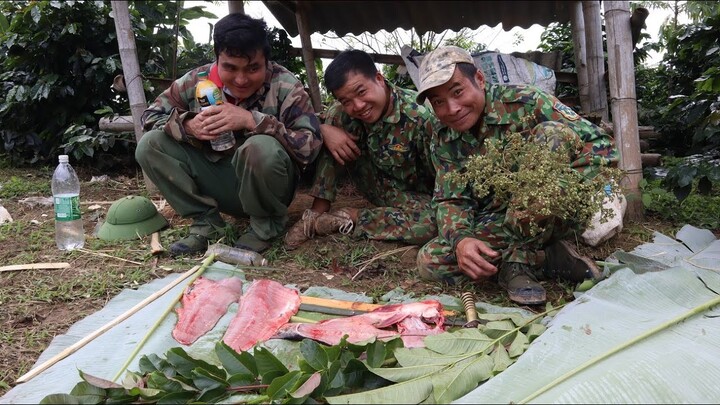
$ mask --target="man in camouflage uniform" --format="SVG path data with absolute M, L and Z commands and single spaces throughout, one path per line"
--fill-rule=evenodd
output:
M 325 235 L 339 231 L 346 233 L 353 232 L 353 237 L 397 241 L 421 245 L 438 235 L 430 200 L 434 183 L 434 171 L 430 155 L 430 140 L 438 124 L 430 109 L 415 102 L 416 92 L 399 88 L 385 80 L 368 54 L 359 50 L 348 50 L 339 54 L 328 67 L 324 75 L 326 88 L 338 100 L 324 114 L 324 123 L 321 127 L 325 147 L 319 158 L 314 181 L 310 194 L 314 199 L 311 209 L 305 211 L 303 218 L 290 229 L 285 239 L 286 247 L 292 249 L 316 235 Z M 364 197 L 377 207 L 366 209 L 344 208 L 330 212 L 331 203 L 335 200 L 339 181 L 342 174 L 347 174 Z
M 494 203 L 492 196 L 481 199 L 474 197 L 472 185 L 453 182 L 448 174 L 461 171 L 470 156 L 484 153 L 484 139 L 502 139 L 508 132 L 525 132 L 537 137 L 552 139 L 569 136 L 582 141 L 584 149 L 572 159 L 571 167 L 589 176 L 596 174 L 600 166 L 617 160 L 618 156 L 612 138 L 598 127 L 578 115 L 551 95 L 531 86 L 505 86 L 486 83 L 482 72 L 477 69 L 470 54 L 461 48 L 449 46 L 436 49 L 424 57 L 419 70 L 419 103 L 428 98 L 439 120 L 448 127 L 434 139 L 433 159 L 437 172 L 434 201 L 437 205 L 439 236 L 424 246 L 418 254 L 418 269 L 425 277 L 453 282 L 456 277 L 468 277 L 479 282 L 496 276 L 500 285 L 506 289 L 511 300 L 524 304 L 540 304 L 546 302 L 546 293 L 535 277 L 544 274 L 550 277 L 562 276 L 576 282 L 587 277 L 600 277 L 601 273 L 593 261 L 578 254 L 570 243 L 562 240 L 575 224 L 561 223 L 559 219 L 547 221 L 550 225 L 537 235 L 531 236 L 527 226 L 506 210 L 507 205 Z
M 188 72 L 164 91 L 144 113 L 142 119 L 146 132 L 137 146 L 136 160 L 176 212 L 183 217 L 192 219 L 188 236 L 172 244 L 168 249 L 173 256 L 204 252 L 210 240 L 220 238 L 225 223 L 220 213 L 250 218 L 250 230 L 238 239 L 236 246 L 260 252 L 270 246 L 269 240 L 284 233 L 288 218 L 287 209 L 292 200 L 300 173 L 318 156 L 322 143 L 318 120 L 302 83 L 287 69 L 269 60 L 270 50 L 265 21 L 237 13 L 226 16 L 217 22 L 213 36 L 216 61 Z M 225 103 L 201 111 L 194 94 L 199 72 L 208 72 L 208 76 L 224 93 Z M 236 140 L 234 148 L 222 152 L 213 151 L 209 141 L 226 131 L 232 131 Z

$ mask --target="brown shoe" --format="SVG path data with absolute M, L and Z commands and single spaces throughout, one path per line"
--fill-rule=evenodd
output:
M 546 301 L 546 291 L 537 281 L 531 270 L 530 266 L 522 263 L 510 262 L 501 265 L 498 275 L 498 283 L 501 287 L 505 288 L 511 301 L 525 305 L 533 305 L 544 304 Z
M 284 240 L 286 249 L 294 249 L 315 236 L 315 225 L 316 221 L 321 214 L 320 214 L 307 208 L 303 214 L 302 218 L 291 227 L 285 236 Z
M 350 215 L 341 209 L 328 213 L 324 213 L 319 216 L 315 222 L 315 235 L 322 236 L 329 235 L 338 232 L 344 234 L 348 234 L 353 230 L 354 225 Z
M 574 282 L 581 282 L 587 279 L 599 280 L 603 278 L 602 272 L 593 260 L 585 256 L 580 255 L 570 242 L 562 240 L 554 243 L 545 248 L 545 258 L 544 275 L 549 278 L 558 278 Z

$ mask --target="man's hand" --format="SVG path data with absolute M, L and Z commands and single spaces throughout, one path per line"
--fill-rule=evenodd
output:
M 340 128 L 327 124 L 321 124 L 321 131 L 325 147 L 326 147 L 333 157 L 339 164 L 343 165 L 357 159 L 360 155 L 360 150 L 356 143 L 359 138 L 347 132 Z
M 251 113 L 244 108 L 226 103 L 224 104 L 210 107 L 202 111 L 190 120 L 184 122 L 186 133 L 204 141 L 213 139 L 223 132 L 255 128 L 255 123 Z
M 483 242 L 477 239 L 468 237 L 460 241 L 457 245 L 455 250 L 456 256 L 460 270 L 473 280 L 480 281 L 485 279 L 493 275 L 497 272 L 497 267 L 490 262 L 500 257 L 499 252 L 492 250 Z M 486 258 L 490 258 L 489 262 Z

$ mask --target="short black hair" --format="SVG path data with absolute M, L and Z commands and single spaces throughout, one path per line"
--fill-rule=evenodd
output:
M 223 52 L 232 57 L 243 57 L 251 59 L 257 51 L 262 50 L 266 60 L 269 60 L 271 50 L 268 38 L 267 24 L 261 19 L 256 19 L 241 13 L 232 13 L 219 20 L 215 25 L 213 34 L 214 48 L 216 59 Z
M 377 68 L 373 60 L 369 54 L 361 50 L 355 50 L 351 49 L 340 52 L 327 67 L 324 76 L 325 87 L 331 93 L 341 88 L 346 83 L 348 74 L 352 72 L 358 73 L 370 79 L 374 78 L 378 72 Z
M 475 78 L 475 75 L 478 70 L 477 66 L 473 64 L 461 62 L 456 64 L 457 69 L 461 72 L 462 75 L 472 82 L 472 83 L 476 88 L 480 88 Z

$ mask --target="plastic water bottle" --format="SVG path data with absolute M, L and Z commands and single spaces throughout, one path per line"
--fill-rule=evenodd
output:
M 208 72 L 199 72 L 198 75 L 199 80 L 196 86 L 196 98 L 201 107 L 201 111 L 213 105 L 220 105 L 224 103 L 220 89 L 208 78 Z M 222 151 L 232 148 L 235 144 L 235 138 L 232 131 L 227 131 L 220 134 L 215 138 L 210 141 L 213 150 Z
M 53 174 L 51 185 L 51 189 L 53 196 L 55 219 L 55 236 L 57 247 L 62 250 L 71 250 L 84 247 L 85 237 L 81 215 L 79 197 L 80 187 L 80 183 L 76 173 L 69 163 L 68 155 L 59 155 L 59 163 Z
M 260 267 L 268 265 L 268 261 L 259 253 L 244 249 L 232 247 L 219 243 L 209 246 L 204 256 L 205 258 L 210 256 L 211 254 L 215 254 L 215 260 L 221 261 L 226 263 L 239 265 L 256 266 Z

